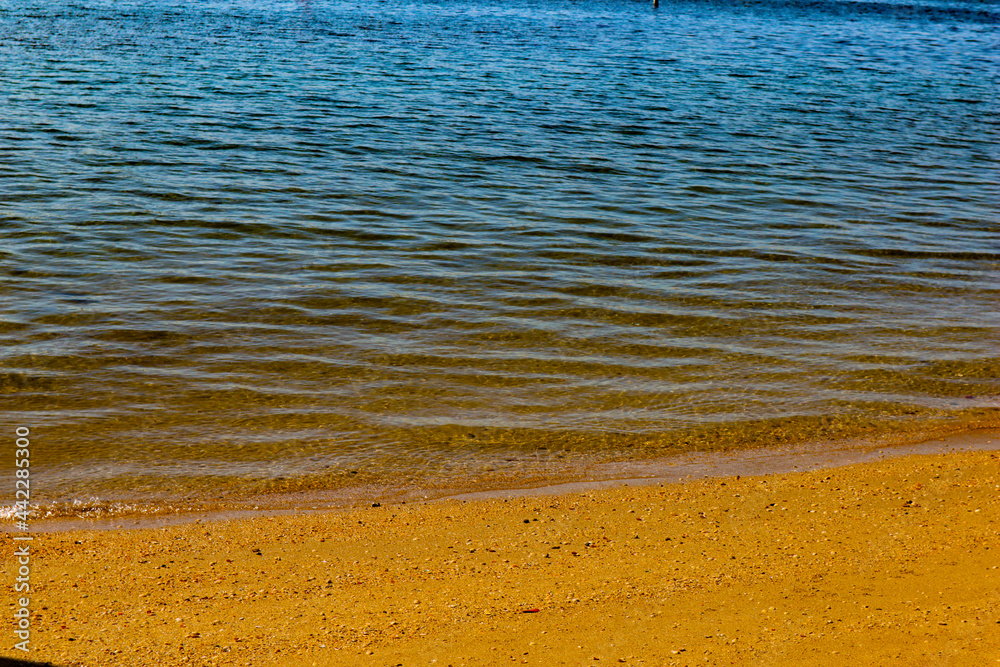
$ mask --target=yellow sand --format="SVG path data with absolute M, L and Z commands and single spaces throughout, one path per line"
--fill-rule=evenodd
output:
M 32 651 L 26 657 L 11 648 L 13 632 L 7 634 L 2 655 L 66 665 L 603 665 L 1000 665 L 1000 476 L 995 452 L 912 457 L 823 471 L 509 500 L 396 505 L 315 515 L 194 524 L 157 529 L 37 535 L 33 544 Z M 9 537 L 3 557 L 12 589 L 14 567 Z

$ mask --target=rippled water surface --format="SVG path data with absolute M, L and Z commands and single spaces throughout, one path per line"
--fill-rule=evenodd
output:
M 37 494 L 58 500 L 406 484 L 471 486 L 570 474 L 587 461 L 772 444 L 800 439 L 954 424 L 996 423 L 1000 374 L 1000 3 L 985 1 L 660 2 L 530 0 L 353 2 L 27 2 L 0 2 L 0 401 L 8 428 L 30 426 Z

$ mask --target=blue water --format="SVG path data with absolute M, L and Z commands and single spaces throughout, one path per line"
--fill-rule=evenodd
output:
M 661 2 L 522 0 L 507 2 L 57 2 L 0 2 L 0 406 L 9 424 L 32 427 L 40 495 L 57 499 L 272 489 L 329 488 L 399 483 L 469 485 L 569 474 L 580 462 L 940 425 L 996 422 L 1000 390 L 1000 148 L 1000 4 L 993 2 Z

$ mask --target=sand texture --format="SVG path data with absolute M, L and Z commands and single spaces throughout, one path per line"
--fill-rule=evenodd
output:
M 1000 665 L 1000 482 L 998 453 L 980 452 L 910 457 L 820 471 L 605 490 L 557 496 L 394 505 L 307 515 L 199 523 L 155 529 L 37 534 L 32 545 L 32 652 L 25 657 L 5 643 L 3 655 L 62 665 L 699 665 Z M 10 537 L 3 558 L 7 573 L 15 571 Z

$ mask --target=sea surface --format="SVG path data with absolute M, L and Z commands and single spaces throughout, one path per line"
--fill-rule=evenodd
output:
M 1000 4 L 995 0 L 662 0 L 658 9 L 637 0 L 166 1 L 0 0 L 0 415 L 8 450 L 19 426 L 30 430 L 32 498 L 53 512 L 160 506 L 309 492 L 378 499 L 402 489 L 478 489 L 575 478 L 594 463 L 1000 424 Z M 14 479 L 12 454 L 0 460 L 0 473 Z

